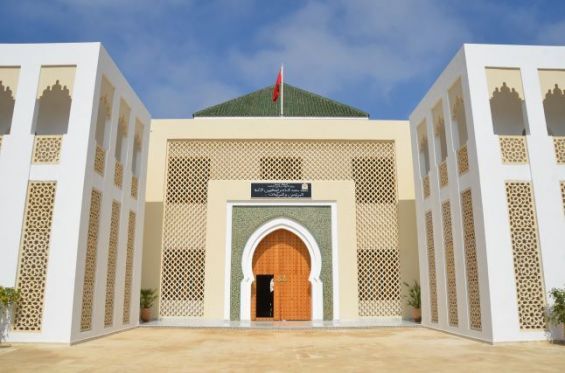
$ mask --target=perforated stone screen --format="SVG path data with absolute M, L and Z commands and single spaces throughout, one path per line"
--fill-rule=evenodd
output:
M 442 205 L 443 235 L 446 268 L 447 286 L 448 310 L 449 324 L 452 326 L 458 326 L 458 309 L 457 300 L 456 277 L 456 271 L 453 240 L 451 216 L 451 206 L 449 201 L 445 201 Z
M 430 298 L 430 308 L 431 322 L 437 323 L 438 321 L 437 287 L 436 266 L 435 261 L 435 254 L 433 225 L 433 221 L 432 212 L 428 211 L 425 216 L 426 230 L 427 253 L 428 265 L 428 271 Z
M 565 212 L 565 181 L 561 181 L 560 184 L 562 200 L 564 212 Z
M 464 237 L 465 255 L 467 282 L 468 304 L 469 309 L 470 327 L 476 330 L 482 330 L 482 325 L 480 299 L 479 279 L 476 247 L 474 217 L 472 202 L 472 194 L 471 190 L 467 190 L 461 193 L 462 214 Z
M 41 331 L 43 314 L 44 299 L 51 234 L 56 187 L 56 182 L 46 181 L 33 181 L 28 184 L 25 215 L 23 226 L 17 282 L 17 287 L 21 292 L 21 297 L 16 310 L 14 329 L 18 331 Z
M 105 309 L 104 326 L 108 327 L 113 325 L 113 314 L 114 308 L 115 288 L 116 266 L 117 257 L 120 216 L 120 203 L 116 201 L 113 201 L 112 205 L 110 233 L 109 237 L 108 252 L 107 267 L 106 288 Z
M 47 135 L 43 136 L 35 136 L 32 160 L 33 163 L 59 163 L 60 157 L 63 136 L 49 136 Z
M 448 170 L 447 161 L 443 161 L 439 166 L 439 171 L 440 187 L 443 187 L 448 185 L 448 179 L 449 181 L 448 174 Z
M 92 316 L 95 278 L 97 254 L 97 248 L 99 227 L 101 200 L 101 193 L 95 190 L 91 191 L 91 201 L 88 232 L 83 285 L 83 292 L 81 318 L 81 331 L 91 330 L 92 325 Z
M 105 157 L 105 151 L 102 147 L 97 144 L 96 147 L 95 153 L 94 168 L 96 172 L 102 176 L 104 175 Z
M 173 140 L 168 144 L 168 162 L 164 217 L 160 309 L 161 316 L 203 316 L 207 187 L 209 180 L 290 180 L 354 180 L 356 184 L 356 205 L 359 281 L 359 313 L 363 316 L 395 316 L 400 314 L 400 301 L 396 178 L 394 141 L 332 141 Z
M 457 158 L 459 175 L 462 175 L 468 171 L 469 169 L 468 150 L 467 145 L 465 145 L 459 149 L 457 153 Z
M 131 296 L 131 291 L 132 285 L 134 248 L 135 238 L 135 230 L 136 214 L 130 210 L 129 214 L 128 225 L 128 230 L 126 254 L 125 280 L 124 285 L 123 319 L 123 324 L 129 324 L 130 320 Z
M 528 158 L 526 142 L 526 136 L 500 136 L 499 138 L 502 157 L 502 163 L 507 164 L 523 164 L 528 163 Z
M 555 157 L 558 164 L 565 164 L 565 137 L 555 137 L 553 138 L 554 144 Z
M 506 182 L 506 189 L 511 235 L 519 317 L 521 329 L 543 329 L 545 325 L 544 311 L 545 307 L 545 300 L 538 240 L 537 223 L 534 199 L 531 182 Z

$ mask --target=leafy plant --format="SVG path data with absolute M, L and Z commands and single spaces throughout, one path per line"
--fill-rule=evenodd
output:
M 5 309 L 13 305 L 17 304 L 20 298 L 20 290 L 18 289 L 4 287 L 0 286 L 0 306 L 4 309 Z
M 13 310 L 12 307 L 17 304 L 20 298 L 20 290 L 12 288 L 7 288 L 0 286 L 0 343 L 6 338 L 9 330 L 10 330 L 11 318 Z
M 157 291 L 154 289 L 141 289 L 140 296 L 140 306 L 143 308 L 150 308 L 153 306 L 153 302 L 157 299 Z
M 557 325 L 561 324 L 565 324 L 565 289 L 553 288 L 549 293 L 554 302 L 554 304 L 550 307 L 549 312 L 549 321 Z
M 408 295 L 404 297 L 408 299 L 408 305 L 409 305 L 416 309 L 420 309 L 421 307 L 421 291 L 420 286 L 417 281 L 414 281 L 413 285 L 411 285 L 406 282 L 402 283 L 408 288 Z

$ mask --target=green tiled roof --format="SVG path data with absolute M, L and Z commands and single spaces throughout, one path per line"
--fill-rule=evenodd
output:
M 367 118 L 369 114 L 352 107 L 292 86 L 288 84 L 284 84 L 284 117 L 363 117 Z M 199 111 L 193 114 L 193 117 L 278 117 L 280 114 L 280 101 L 274 102 L 272 100 L 273 85 L 254 92 Z

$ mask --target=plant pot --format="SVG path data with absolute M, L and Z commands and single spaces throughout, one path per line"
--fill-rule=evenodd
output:
M 141 311 L 141 320 L 144 322 L 149 322 L 151 319 L 151 308 L 142 308 Z
M 419 323 L 421 322 L 421 309 L 419 308 L 413 308 L 412 310 L 412 314 L 414 321 L 414 322 Z

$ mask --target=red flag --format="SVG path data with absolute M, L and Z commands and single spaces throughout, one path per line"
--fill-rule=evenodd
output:
M 279 71 L 276 82 L 274 86 L 272 97 L 273 102 L 276 102 L 278 99 L 280 94 L 280 90 L 282 79 L 282 72 L 280 69 Z

